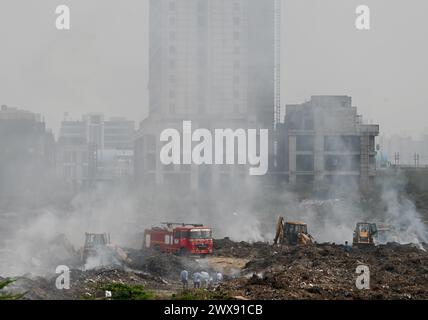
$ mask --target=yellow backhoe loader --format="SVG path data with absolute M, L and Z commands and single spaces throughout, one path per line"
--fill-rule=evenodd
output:
M 307 224 L 303 222 L 296 221 L 292 221 L 284 222 L 284 217 L 279 217 L 277 224 L 276 231 L 275 239 L 274 240 L 274 244 L 300 245 L 305 245 L 312 244 L 314 241 L 313 237 L 307 232 Z

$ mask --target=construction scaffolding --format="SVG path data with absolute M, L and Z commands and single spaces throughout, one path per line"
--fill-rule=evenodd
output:
M 274 143 L 273 147 L 274 157 L 274 167 L 278 166 L 276 162 L 278 151 L 278 125 L 281 121 L 281 80 L 281 16 L 281 0 L 275 0 L 274 8 L 275 12 L 274 17 L 275 17 L 274 28 L 274 78 L 274 93 L 275 97 L 274 106 Z
M 275 63 L 274 70 L 274 88 L 275 92 L 274 121 L 274 129 L 276 130 L 278 125 L 281 121 L 281 101 L 280 99 L 281 83 L 280 79 L 281 75 L 281 18 L 281 0 L 275 0 L 275 8 L 274 6 L 275 14 L 275 22 L 274 39 L 275 43 L 274 46 L 275 50 L 274 65 Z

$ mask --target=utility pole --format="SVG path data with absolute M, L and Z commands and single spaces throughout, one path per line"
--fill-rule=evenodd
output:
M 415 167 L 418 168 L 419 166 L 419 154 L 416 154 L 415 152 L 414 157 Z
M 395 166 L 399 166 L 400 164 L 400 153 L 398 152 L 397 151 L 394 155 L 394 164 Z

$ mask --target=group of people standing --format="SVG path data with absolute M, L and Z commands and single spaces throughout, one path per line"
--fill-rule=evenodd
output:
M 217 285 L 223 281 L 223 274 L 219 272 L 215 272 L 210 276 L 209 272 L 202 271 L 200 272 L 196 272 L 194 273 L 192 278 L 193 282 L 193 286 L 195 289 L 200 288 L 207 288 L 214 285 Z M 189 276 L 189 272 L 187 270 L 183 270 L 180 274 L 180 279 L 182 283 L 183 287 L 183 289 L 188 289 Z

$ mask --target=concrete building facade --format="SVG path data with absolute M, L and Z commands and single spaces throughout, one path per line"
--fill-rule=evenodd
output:
M 409 166 L 411 167 L 428 166 L 428 134 L 425 133 L 416 138 L 408 135 L 404 135 L 380 136 L 379 141 L 379 151 L 384 155 L 384 159 L 387 163 L 387 165 L 400 166 Z
M 206 184 L 215 183 L 227 176 L 233 176 L 236 171 L 225 166 L 167 168 L 159 162 L 159 153 L 161 146 L 159 139 L 161 131 L 168 128 L 181 128 L 183 120 L 191 120 L 195 128 L 219 129 L 226 128 L 258 128 L 273 129 L 274 107 L 274 0 L 262 1 L 256 0 L 153 0 L 150 3 L 150 42 L 149 117 L 141 123 L 136 142 L 135 170 L 138 181 L 153 181 L 157 184 L 162 184 L 166 181 L 183 179 L 190 188 L 198 188 Z
M 44 191 L 49 187 L 49 181 L 54 178 L 55 152 L 55 143 L 53 134 L 47 129 L 45 124 L 40 115 L 19 109 L 2 106 L 0 110 L 0 201 L 3 201 L 15 203 L 24 201 L 37 201 L 41 194 L 45 195 Z
M 106 120 L 103 114 L 95 114 L 85 114 L 81 120 L 64 119 L 61 124 L 60 132 L 57 144 L 57 171 L 70 191 L 75 192 L 83 188 L 94 186 L 94 184 L 112 181 L 117 181 L 121 179 L 130 179 L 133 173 L 133 169 L 135 129 L 135 122 L 122 118 L 111 118 Z
M 109 119 L 105 119 L 104 114 L 84 114 L 81 120 L 74 120 L 66 118 L 62 121 L 59 136 L 59 140 L 64 139 L 68 141 L 84 141 L 89 144 L 96 146 L 99 150 L 106 149 L 133 149 L 135 134 L 135 121 L 129 120 L 119 117 L 114 117 Z
M 352 98 L 347 96 L 312 96 L 310 101 L 297 105 L 287 105 L 285 120 L 280 127 L 280 140 L 278 158 L 278 169 L 291 184 L 308 183 L 324 181 L 335 183 L 351 183 L 366 184 L 372 180 L 376 173 L 375 154 L 375 138 L 379 133 L 379 126 L 363 124 L 361 116 L 357 114 L 357 108 L 352 105 Z

